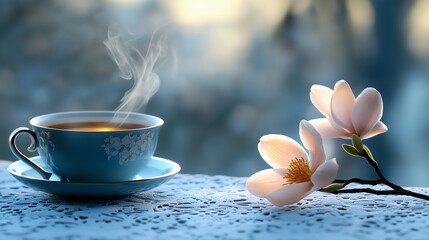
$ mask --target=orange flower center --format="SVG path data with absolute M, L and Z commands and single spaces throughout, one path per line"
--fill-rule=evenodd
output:
M 308 161 L 304 160 L 304 158 L 299 158 L 295 157 L 295 159 L 292 159 L 290 164 L 289 165 L 288 171 L 283 178 L 284 179 L 286 180 L 286 183 L 282 185 L 287 185 L 297 183 L 305 182 L 309 182 L 313 173 L 310 168 L 309 165 Z

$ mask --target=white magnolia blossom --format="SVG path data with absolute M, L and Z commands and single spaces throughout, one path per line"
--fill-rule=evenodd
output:
M 323 138 L 342 138 L 346 139 L 351 138 L 352 134 L 357 134 L 362 139 L 366 139 L 387 131 L 387 127 L 384 123 L 380 121 L 383 111 L 383 104 L 381 95 L 375 88 L 366 88 L 356 99 L 349 85 L 344 79 L 336 83 L 333 90 L 327 87 L 320 85 L 312 85 L 310 93 L 310 97 L 313 104 L 326 118 L 315 119 L 310 121 Z
M 272 203 L 277 206 L 281 206 L 296 203 L 311 193 L 327 186 L 332 183 L 336 176 L 338 169 L 338 165 L 335 158 L 325 162 L 325 155 L 322 143 L 322 138 L 313 126 L 308 121 L 301 121 L 300 126 L 300 137 L 305 147 L 309 150 L 309 155 L 301 145 L 294 140 L 286 136 L 270 134 L 262 137 L 258 146 L 259 151 L 262 157 L 272 168 L 260 171 L 250 176 L 246 183 L 246 187 L 249 192 L 257 196 L 266 198 Z

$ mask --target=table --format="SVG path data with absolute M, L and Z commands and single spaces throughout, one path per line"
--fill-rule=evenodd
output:
M 30 189 L 14 179 L 5 169 L 10 162 L 0 161 L 0 239 L 170 239 L 329 239 L 427 239 L 429 235 L 429 202 L 405 196 L 380 196 L 365 194 L 349 194 L 337 195 L 315 192 L 297 204 L 280 208 L 270 204 L 266 200 L 258 198 L 248 193 L 244 187 L 246 178 L 218 176 L 179 174 L 171 181 L 151 191 L 117 199 L 71 199 L 52 195 Z M 412 188 L 416 191 L 428 194 L 429 189 L 423 188 Z

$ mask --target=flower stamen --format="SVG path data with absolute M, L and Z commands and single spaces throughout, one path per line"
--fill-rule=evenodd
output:
M 289 165 L 288 171 L 283 178 L 287 182 L 283 184 L 284 186 L 296 183 L 307 182 L 311 180 L 311 177 L 313 173 L 310 168 L 308 161 L 304 160 L 304 158 L 299 158 L 295 157 L 295 159 L 292 159 L 290 164 Z

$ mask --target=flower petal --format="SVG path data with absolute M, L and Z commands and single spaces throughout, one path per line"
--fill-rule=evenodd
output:
M 249 192 L 257 196 L 262 197 L 271 192 L 279 189 L 283 187 L 286 182 L 283 178 L 286 174 L 288 170 L 280 168 L 274 169 L 266 169 L 258 172 L 249 177 L 246 183 L 246 187 Z
M 338 165 L 335 158 L 331 159 L 332 160 L 327 161 L 321 165 L 320 166 L 313 174 L 311 178 L 311 182 L 313 183 L 313 189 L 311 190 L 315 191 L 325 187 L 332 183 L 335 179 L 338 171 L 339 166 Z
M 357 134 L 361 135 L 373 128 L 376 123 L 381 119 L 383 111 L 383 104 L 382 99 L 380 93 L 376 89 L 372 88 L 366 88 L 357 98 L 352 113 L 352 122 Z
M 352 113 L 353 107 L 355 103 L 355 98 L 353 93 L 349 85 L 346 81 L 342 80 L 337 82 L 334 89 L 331 100 L 331 110 L 332 118 L 337 124 L 353 133 L 354 129 L 352 122 Z
M 291 184 L 270 193 L 265 197 L 272 203 L 277 206 L 282 206 L 290 204 L 296 203 L 308 195 L 312 192 L 311 190 L 313 185 L 309 182 L 303 182 L 301 183 Z
M 386 125 L 382 122 L 380 121 L 376 123 L 376 124 L 369 132 L 365 133 L 360 137 L 363 139 L 367 139 L 382 133 L 386 132 L 388 129 Z
M 308 122 L 313 125 L 313 126 L 319 133 L 323 139 L 338 138 L 342 138 L 346 139 L 351 137 L 350 136 L 351 134 L 341 129 L 334 127 L 335 123 L 329 121 L 329 119 L 325 118 L 320 118 L 316 119 L 313 119 Z
M 321 163 L 322 164 L 325 160 L 325 155 L 321 137 L 320 135 L 316 130 L 308 121 L 302 120 L 300 124 L 299 132 L 301 140 L 306 148 L 310 151 L 310 170 L 315 171 Z
M 320 85 L 313 85 L 311 88 L 310 93 L 310 97 L 311 101 L 316 108 L 324 115 L 329 118 L 332 118 L 331 113 L 330 107 L 333 90 L 327 87 Z
M 288 168 L 290 163 L 292 159 L 299 158 L 303 158 L 307 161 L 309 160 L 308 156 L 306 152 L 302 146 L 294 140 L 286 136 L 282 135 L 275 134 L 266 135 L 261 138 L 258 147 L 260 154 L 265 161 L 273 168 Z

